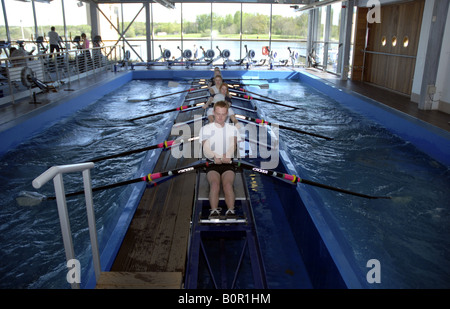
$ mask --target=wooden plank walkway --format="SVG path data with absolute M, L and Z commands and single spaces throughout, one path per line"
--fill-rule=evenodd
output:
M 182 281 L 185 270 L 195 189 L 196 177 L 195 173 L 188 173 L 173 178 L 155 187 L 146 189 L 127 232 L 117 256 L 112 266 L 110 275 L 103 272 L 97 288 L 122 288 L 131 287 L 164 288 L 169 286 L 173 288 L 181 288 Z M 169 150 L 161 152 L 153 172 L 167 171 L 187 166 L 195 162 L 199 158 L 174 158 Z M 201 113 L 204 109 L 199 109 L 195 111 L 180 113 L 176 119 L 176 123 L 183 122 L 193 119 L 194 113 Z M 187 98 L 199 96 L 199 94 L 188 94 Z M 179 136 L 170 136 L 168 140 L 174 139 Z M 194 141 L 191 145 L 199 145 L 198 141 Z M 194 130 L 194 125 L 190 124 L 192 131 Z M 195 128 L 199 128 L 202 126 L 197 124 Z M 200 98 L 197 102 L 204 102 Z M 197 137 L 198 132 L 192 134 Z M 183 136 L 184 139 L 192 136 Z M 122 286 L 120 282 L 126 286 Z

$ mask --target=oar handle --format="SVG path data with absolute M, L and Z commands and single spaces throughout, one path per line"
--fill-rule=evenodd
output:
M 163 177 L 167 176 L 178 175 L 193 171 L 199 168 L 206 167 L 213 163 L 207 161 L 202 163 L 201 163 L 191 166 L 181 168 L 168 171 L 155 173 L 146 175 L 141 178 L 144 181 L 150 182 L 160 178 Z

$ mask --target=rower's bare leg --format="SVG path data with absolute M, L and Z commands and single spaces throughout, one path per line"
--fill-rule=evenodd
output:
M 218 172 L 214 171 L 209 171 L 207 174 L 207 179 L 209 183 L 210 187 L 209 196 L 210 205 L 211 209 L 217 209 L 218 207 L 219 200 L 220 186 L 220 175 Z
M 234 185 L 235 175 L 234 171 L 227 171 L 222 174 L 222 184 L 225 198 L 225 202 L 227 206 L 227 210 L 228 209 L 234 210 L 235 200 Z

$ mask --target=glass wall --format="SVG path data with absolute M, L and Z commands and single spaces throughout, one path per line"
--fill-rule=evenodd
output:
M 241 35 L 241 3 L 213 3 L 212 6 L 212 48 L 215 49 L 217 56 L 222 51 L 226 49 L 230 52 L 230 60 L 237 60 L 242 58 L 241 51 L 241 45 L 240 41 Z
M 327 44 L 328 51 L 327 52 L 327 70 L 336 74 L 337 70 L 338 54 L 340 52 L 339 43 L 340 37 L 341 15 L 341 3 L 336 3 L 331 5 L 330 16 L 329 34 L 329 38 Z
M 147 58 L 146 53 L 146 44 L 141 43 L 146 41 L 146 20 L 145 13 L 146 11 L 144 5 L 140 3 L 131 3 L 129 4 L 99 4 L 98 6 L 101 12 L 99 12 L 98 17 L 99 31 L 98 35 L 100 35 L 102 40 L 101 44 L 112 45 L 118 45 L 122 47 L 123 53 L 129 50 L 130 59 L 136 61 L 143 61 Z
M 316 9 L 317 22 L 316 27 L 317 37 L 313 43 L 313 47 L 317 57 L 317 61 L 323 66 L 324 70 L 334 73 L 338 73 L 338 65 L 339 55 L 342 51 L 342 45 L 340 41 L 341 23 L 342 18 L 341 13 L 342 3 L 333 3 L 335 4 L 320 7 Z
M 178 2 L 175 9 L 169 9 L 161 5 L 152 3 L 151 7 L 153 26 L 153 34 L 152 49 L 154 58 L 157 58 L 161 56 L 165 49 L 169 49 L 172 59 L 180 58 L 181 54 L 182 43 L 181 10 L 181 6 Z
M 254 59 L 262 59 L 266 57 L 262 55 L 262 50 L 263 46 L 270 46 L 270 28 L 271 8 L 271 4 L 254 4 L 244 3 L 242 6 L 242 47 L 241 51 L 244 58 L 247 53 L 254 51 Z
M 142 3 L 123 3 L 99 4 L 98 21 L 98 33 L 106 46 L 118 44 L 124 47 L 124 51 L 130 51 L 131 59 L 137 61 L 147 61 L 147 38 L 151 41 L 151 60 L 159 58 L 165 49 L 170 51 L 172 60 L 181 57 L 182 50 L 189 49 L 199 58 L 203 56 L 203 50 L 213 49 L 217 58 L 221 50 L 230 50 L 230 60 L 239 60 L 245 57 L 248 51 L 253 50 L 257 64 L 268 57 L 267 51 L 272 50 L 275 56 L 275 63 L 281 63 L 288 60 L 296 64 L 305 62 L 306 54 L 306 42 L 308 30 L 308 12 L 296 12 L 287 4 L 243 3 L 229 2 L 175 3 L 175 9 L 169 9 L 157 3 L 150 3 L 150 33 L 146 34 L 146 11 Z M 14 45 L 17 40 L 31 41 L 27 44 L 32 49 L 36 34 L 46 39 L 50 27 L 55 26 L 58 33 L 69 41 L 83 32 L 90 36 L 91 32 L 89 4 L 73 0 L 55 0 L 48 3 L 35 1 L 37 30 L 35 27 L 32 3 L 14 0 L 4 0 L 11 40 Z M 1 35 L 0 39 L 7 40 L 7 32 L 3 18 L 0 18 Z M 320 36 L 319 41 L 323 42 L 325 30 L 325 18 L 322 18 Z M 71 13 L 65 13 L 66 27 L 64 27 L 63 11 Z M 122 39 L 119 33 L 127 30 Z M 335 48 L 330 48 L 330 54 L 335 53 Z M 324 47 L 322 43 L 319 48 L 322 53 Z M 335 37 L 333 33 L 331 41 L 335 42 Z M 326 10 L 320 9 L 325 16 Z M 332 26 L 339 28 L 339 23 Z
M 283 60 L 290 59 L 291 54 L 296 64 L 306 64 L 308 25 L 308 12 L 295 12 L 289 5 L 281 4 L 272 5 L 272 18 L 271 41 L 271 49 L 278 54 L 275 60 Z
M 47 2 L 34 1 L 35 14 L 33 14 L 33 2 L 28 2 L 12 0 L 4 0 L 5 6 L 3 9 L 7 17 L 8 29 L 5 26 L 5 22 L 3 14 L 0 20 L 1 34 L 0 39 L 6 41 L 10 40 L 11 46 L 16 47 L 22 46 L 27 52 L 36 51 L 42 52 L 48 48 L 48 33 L 53 25 L 57 33 L 65 40 L 71 41 L 75 35 L 79 35 L 83 32 L 89 34 L 91 31 L 91 27 L 88 23 L 87 14 L 87 6 L 76 1 L 58 0 Z M 70 14 L 65 14 L 66 24 L 64 26 L 63 7 L 65 12 L 70 12 Z M 44 41 L 40 45 L 40 41 L 35 40 L 39 37 L 42 37 Z
M 313 45 L 314 50 L 316 54 L 318 62 L 322 65 L 326 64 L 325 63 L 324 60 L 325 36 L 326 22 L 327 16 L 326 11 L 326 7 L 321 7 L 317 9 L 318 13 L 317 34 L 317 40 Z
M 211 48 L 211 5 L 208 3 L 187 3 L 182 5 L 183 19 L 183 46 L 184 50 L 188 49 L 192 51 L 195 59 L 201 58 L 203 55 L 202 49 L 206 51 Z M 180 4 L 176 4 L 178 7 Z
M 23 46 L 26 51 L 30 52 L 33 48 L 37 49 L 34 43 L 33 43 L 35 32 L 33 11 L 31 2 L 22 2 L 11 0 L 5 0 L 5 9 L 7 16 L 7 20 L 9 28 L 9 33 L 12 47 L 17 47 Z M 6 28 L 5 31 L 6 34 Z

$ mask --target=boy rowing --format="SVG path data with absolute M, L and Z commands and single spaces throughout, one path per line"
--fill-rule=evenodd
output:
M 210 185 L 209 200 L 211 208 L 209 219 L 216 219 L 220 216 L 219 199 L 220 188 L 223 188 L 227 209 L 226 214 L 227 218 L 232 218 L 236 217 L 234 209 L 235 197 L 234 189 L 235 169 L 232 160 L 234 156 L 237 144 L 240 140 L 240 134 L 236 127 L 226 121 L 228 114 L 228 104 L 224 101 L 220 101 L 215 103 L 213 111 L 214 115 L 214 122 L 208 124 L 202 127 L 199 136 L 199 140 L 202 145 L 204 155 L 210 160 L 214 161 L 213 165 L 207 168 L 207 179 Z

